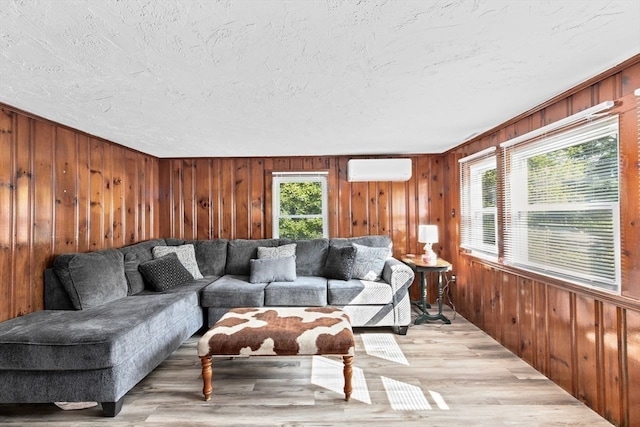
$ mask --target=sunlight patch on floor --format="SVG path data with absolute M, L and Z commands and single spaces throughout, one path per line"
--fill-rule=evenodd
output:
M 363 334 L 361 337 L 367 354 L 371 356 L 387 360 L 404 365 L 409 366 L 407 359 L 395 340 L 394 336 L 391 334 Z
M 429 391 L 431 397 L 438 407 L 439 409 L 444 410 L 449 410 L 449 407 L 440 393 L 430 390 Z
M 321 356 L 313 356 L 312 364 L 311 381 L 313 384 L 335 392 L 344 395 L 344 378 L 343 369 L 344 365 L 342 360 L 337 360 L 331 359 Z M 371 398 L 362 369 L 353 365 L 352 384 L 353 390 L 350 399 L 360 401 L 364 403 L 371 404 Z
M 381 377 L 385 389 L 390 403 L 393 410 L 430 410 L 432 409 L 422 391 L 419 387 L 385 377 Z

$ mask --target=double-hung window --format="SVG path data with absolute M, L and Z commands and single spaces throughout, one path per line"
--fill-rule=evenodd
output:
M 470 156 L 460 159 L 461 213 L 461 247 L 476 254 L 494 257 L 498 257 L 497 178 L 495 148 L 493 147 Z
M 506 263 L 550 276 L 595 288 L 619 292 L 621 279 L 620 242 L 619 186 L 618 120 L 616 116 L 593 121 L 535 139 L 511 145 L 507 142 L 503 144 L 504 174 L 504 259 Z
M 277 238 L 306 239 L 328 237 L 328 207 L 327 174 L 320 172 L 283 172 L 273 173 L 272 190 L 272 202 L 273 224 L 272 237 Z

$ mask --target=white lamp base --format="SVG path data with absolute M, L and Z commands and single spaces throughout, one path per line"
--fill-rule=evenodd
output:
M 422 256 L 422 260 L 425 264 L 430 265 L 435 265 L 437 262 L 437 254 L 433 251 L 431 242 L 424 245 L 424 252 L 425 252 Z

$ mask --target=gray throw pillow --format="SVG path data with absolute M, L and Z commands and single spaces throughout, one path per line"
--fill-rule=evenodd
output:
M 357 249 L 352 246 L 338 247 L 334 246 L 330 246 L 325 268 L 324 276 L 331 279 L 346 280 L 344 281 L 351 280 L 356 256 Z
M 296 272 L 295 255 L 289 257 L 265 259 L 254 259 L 250 260 L 250 283 L 266 283 L 280 281 L 293 281 L 297 279 Z
M 159 258 L 172 252 L 176 253 L 179 260 L 183 265 L 191 274 L 193 278 L 198 279 L 203 278 L 198 266 L 195 254 L 195 249 L 193 244 L 184 244 L 186 245 L 172 246 L 155 246 L 152 251 L 154 258 Z
M 77 253 L 63 254 L 57 257 L 54 262 L 54 270 L 60 281 L 67 292 L 74 308 L 80 310 L 98 306 L 111 301 L 122 298 L 127 296 L 128 288 L 124 267 L 124 256 L 120 251 L 113 249 L 108 249 L 89 253 Z
M 168 289 L 194 280 L 193 276 L 183 265 L 180 261 L 176 253 L 171 252 L 164 256 L 142 263 L 137 267 L 146 280 L 151 286 L 154 291 L 162 292 Z
M 389 256 L 389 248 L 377 248 L 364 246 L 353 243 L 353 245 L 357 250 L 352 275 L 353 278 L 370 281 L 378 280 L 381 276 L 386 260 Z
M 296 244 L 294 243 L 272 247 L 258 247 L 257 254 L 259 259 L 267 259 L 288 257 L 296 255 Z

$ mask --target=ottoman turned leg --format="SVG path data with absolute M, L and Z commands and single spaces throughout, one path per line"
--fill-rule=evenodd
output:
M 344 367 L 343 371 L 344 375 L 344 387 L 345 401 L 349 401 L 352 391 L 352 370 L 353 356 L 347 356 L 343 356 Z
M 212 382 L 212 359 L 209 355 L 200 357 L 202 366 L 203 389 L 204 399 L 206 401 L 210 401 L 213 389 Z

